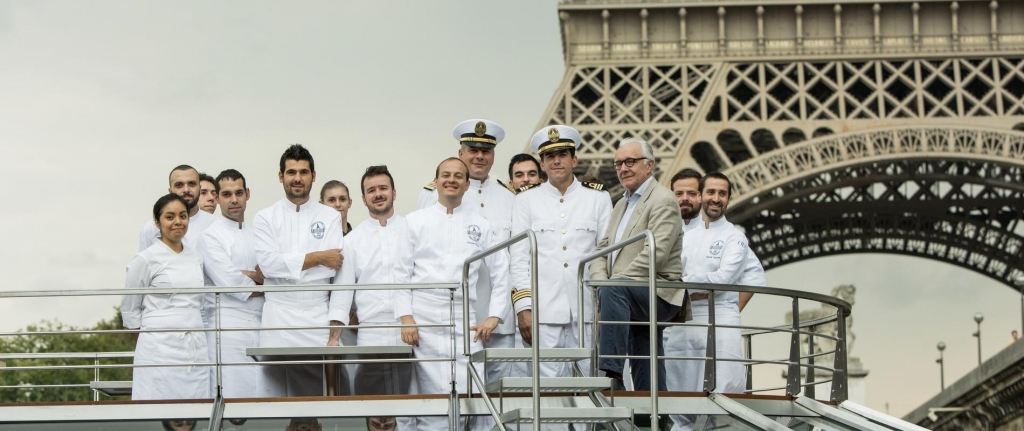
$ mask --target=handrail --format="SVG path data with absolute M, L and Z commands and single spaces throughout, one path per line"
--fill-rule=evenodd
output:
M 650 318 L 649 335 L 649 345 L 652 350 L 650 357 L 650 378 L 652 386 L 651 395 L 651 424 L 658 422 L 658 386 L 659 376 L 657 348 L 658 343 L 656 326 L 657 322 L 657 298 L 655 285 L 656 279 L 655 263 L 657 262 L 656 251 L 656 241 L 651 230 L 645 230 L 638 234 L 583 257 L 578 264 L 577 276 L 578 282 L 578 306 L 582 317 L 584 310 L 584 297 L 585 292 L 583 275 L 587 264 L 595 259 L 609 255 L 642 239 L 646 239 L 646 246 L 649 251 L 648 280 L 649 294 L 648 314 Z M 595 325 L 592 345 L 594 350 L 592 355 L 591 368 L 591 375 L 596 375 L 599 357 L 599 344 L 597 334 L 600 323 L 598 317 L 599 307 L 594 306 L 594 319 Z M 579 339 L 579 347 L 584 347 L 585 326 L 584 319 L 580 318 L 578 323 Z M 600 285 L 603 281 L 596 281 L 588 284 L 593 287 Z M 609 276 L 611 276 L 611 263 L 609 258 Z M 634 281 L 641 287 L 645 283 Z M 613 284 L 609 286 L 624 286 L 624 284 Z M 625 282 L 630 280 L 615 280 Z
M 462 278 L 464 325 L 464 354 L 471 357 L 469 335 L 470 306 L 469 302 L 469 271 L 471 263 L 509 248 L 513 245 L 524 240 L 529 240 L 530 251 L 531 315 L 531 330 L 535 335 L 538 329 L 537 295 L 537 243 L 535 233 L 531 230 L 527 229 L 502 242 L 469 257 L 465 261 L 463 265 Z M 540 430 L 539 367 L 539 345 L 534 338 L 531 348 L 533 375 L 532 379 L 533 425 L 535 430 Z M 501 422 L 500 417 L 491 410 L 499 430 L 505 431 L 505 427 Z M 482 386 L 481 391 L 485 400 L 490 404 L 489 397 L 486 393 L 486 386 Z M 467 377 L 472 373 L 472 363 L 467 371 Z M 514 304 L 510 304 L 513 308 L 514 314 Z
M 776 296 L 785 296 L 825 303 L 848 311 L 852 310 L 852 306 L 847 302 L 832 296 L 810 292 L 788 289 L 763 286 L 733 285 L 671 281 L 662 281 L 657 281 L 657 287 L 662 288 L 685 289 L 695 289 L 711 291 L 758 293 Z M 637 280 L 623 280 L 619 281 L 603 280 L 590 282 L 590 286 L 623 286 L 642 287 L 646 286 L 648 282 Z
M 361 290 L 430 289 L 444 289 L 451 290 L 459 288 L 459 283 L 412 283 L 408 284 L 336 284 L 286 285 L 266 285 L 256 288 L 252 286 L 246 287 L 226 287 L 206 286 L 162 288 L 130 288 L 106 289 L 12 291 L 0 291 L 0 299 L 7 298 L 17 298 L 79 296 L 109 296 L 155 294 L 237 293 L 247 293 L 255 291 L 264 292 L 292 292 L 315 291 L 350 290 L 357 291 Z

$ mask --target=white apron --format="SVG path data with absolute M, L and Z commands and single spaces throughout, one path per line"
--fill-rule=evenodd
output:
M 161 364 L 184 364 L 179 367 L 134 368 L 133 373 L 132 400 L 192 399 L 209 398 L 210 368 L 189 366 L 188 364 L 204 363 L 207 358 L 206 339 L 202 332 L 180 332 L 141 333 L 136 346 L 134 365 Z M 162 310 L 146 311 L 142 314 L 141 329 L 203 328 L 200 310 L 196 308 L 171 308 Z
M 419 394 L 450 394 L 451 370 L 451 362 L 417 362 L 415 369 L 416 386 Z M 421 291 L 413 291 L 414 317 L 418 324 L 450 324 L 451 320 L 450 302 L 447 297 Z M 415 357 L 419 359 L 450 358 L 452 354 L 451 347 L 450 328 L 434 327 L 418 329 L 419 347 L 414 347 Z M 465 395 L 469 379 L 468 372 L 468 358 L 465 354 L 464 345 L 464 333 L 462 313 L 462 300 L 455 300 L 456 382 L 456 390 Z M 417 417 L 416 422 L 416 430 L 437 430 L 448 429 L 448 417 Z M 476 430 L 489 429 L 494 423 L 490 417 L 473 417 L 471 421 L 471 429 Z M 482 344 L 471 340 L 470 353 L 482 351 Z M 481 364 L 474 365 L 481 378 L 485 378 Z M 475 321 L 475 311 L 470 307 L 471 321 Z M 481 389 L 474 385 L 477 392 Z
M 323 364 L 311 364 L 309 365 L 271 365 L 263 366 L 263 377 L 260 383 L 261 396 L 273 397 L 314 396 L 323 395 Z M 267 294 L 263 311 L 262 326 L 266 328 L 301 326 L 328 326 L 328 299 L 302 300 Z M 302 330 L 273 330 L 260 332 L 259 347 L 317 347 L 326 346 L 329 335 L 329 329 L 304 329 Z
M 220 328 L 252 328 L 254 331 L 227 331 L 221 332 L 221 355 L 220 359 L 221 363 L 238 362 L 256 362 L 246 354 L 246 349 L 259 347 L 259 330 L 261 323 L 260 314 L 252 311 L 229 308 L 221 309 Z M 258 366 L 221 366 L 221 375 L 222 393 L 225 398 L 248 398 L 260 396 L 258 381 L 262 374 Z M 209 361 L 216 362 L 217 354 L 216 332 L 207 332 L 207 341 Z M 214 328 L 216 323 L 216 308 L 207 308 L 207 320 L 210 328 Z M 211 394 L 216 394 L 216 372 L 211 370 Z
M 665 339 L 665 350 L 666 356 L 702 357 L 706 355 L 707 341 L 707 328 L 691 327 L 674 327 L 671 336 L 666 330 Z M 703 392 L 704 361 L 678 361 L 666 361 L 667 383 L 670 391 Z M 744 365 L 740 362 L 726 361 L 716 361 L 716 393 L 743 393 L 746 388 L 746 374 Z M 743 351 L 741 329 L 719 328 L 716 332 L 716 353 L 719 358 L 743 359 Z M 723 303 L 715 302 L 716 325 L 741 325 L 740 314 L 737 303 L 727 302 Z M 692 301 L 693 320 L 689 323 L 708 323 L 708 313 L 707 300 Z M 671 415 L 674 431 L 692 430 L 696 416 L 686 415 Z

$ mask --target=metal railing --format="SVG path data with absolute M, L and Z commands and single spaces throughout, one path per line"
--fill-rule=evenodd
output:
M 599 320 L 599 307 L 594 308 L 593 357 L 591 371 L 595 375 L 600 357 L 613 357 L 601 355 L 598 333 L 601 324 L 634 325 L 648 325 L 650 352 L 646 356 L 618 355 L 614 358 L 650 360 L 650 404 L 652 423 L 656 423 L 658 403 L 659 360 L 694 360 L 705 361 L 703 391 L 710 393 L 716 390 L 716 363 L 721 362 L 742 362 L 747 369 L 748 393 L 784 389 L 787 395 L 798 396 L 804 387 L 810 388 L 808 395 L 813 396 L 813 385 L 831 382 L 831 400 L 839 403 L 848 399 L 846 343 L 846 318 L 850 316 L 851 304 L 835 297 L 808 292 L 759 286 L 728 285 L 657 280 L 654 264 L 657 260 L 655 238 L 648 230 L 584 257 L 580 261 L 578 269 L 579 306 L 582 311 L 585 283 L 594 288 L 595 305 L 599 288 L 645 287 L 649 289 L 649 322 L 625 322 L 603 321 Z M 718 325 L 715 321 L 715 296 L 716 292 L 740 292 L 785 297 L 791 299 L 792 324 L 780 327 L 762 327 L 739 325 Z M 585 282 L 583 275 L 586 264 L 598 258 L 610 255 L 639 240 L 645 240 L 650 263 L 647 280 L 609 280 Z M 679 289 L 700 289 L 708 292 L 708 323 L 657 322 L 657 292 L 658 288 Z M 707 327 L 706 355 L 701 357 L 678 357 L 657 355 L 658 340 L 656 327 L 661 326 Z M 773 333 L 790 333 L 789 353 L 785 359 L 755 359 L 751 358 L 752 336 Z M 719 358 L 716 347 L 716 331 L 720 329 L 749 330 L 742 335 L 747 348 L 745 359 Z M 784 387 L 752 389 L 752 366 L 759 364 L 785 365 L 787 369 L 787 383 Z M 835 307 L 836 314 L 808 322 L 800 322 L 799 300 L 809 300 Z M 810 349 L 807 355 L 800 355 L 800 335 L 806 335 L 812 344 L 815 336 L 830 339 L 836 342 L 835 350 L 817 353 Z M 815 365 L 813 358 L 827 354 L 835 354 L 833 367 Z M 813 332 L 814 327 L 832 323 L 837 325 L 835 336 Z M 832 372 L 832 378 L 827 381 L 814 382 L 814 370 Z M 800 378 L 802 368 L 807 370 L 808 382 L 801 385 Z M 578 328 L 581 341 L 585 335 L 582 318 Z
M 595 301 L 598 289 L 621 287 L 647 287 L 649 291 L 649 322 L 624 322 L 602 321 L 598 318 L 599 307 L 594 307 L 591 375 L 595 375 L 601 357 L 599 333 L 600 324 L 648 325 L 651 351 L 645 356 L 624 355 L 623 359 L 649 359 L 652 388 L 661 379 L 658 360 L 704 360 L 704 390 L 712 393 L 716 388 L 716 364 L 720 362 L 742 362 L 747 370 L 748 393 L 779 390 L 794 397 L 803 391 L 813 398 L 815 384 L 831 383 L 831 401 L 841 402 L 847 399 L 846 319 L 850 315 L 851 305 L 833 296 L 769 287 L 708 284 L 658 280 L 655 266 L 648 267 L 648 280 L 613 280 L 588 282 L 584 277 L 587 265 L 596 259 L 619 251 L 631 244 L 645 239 L 651 262 L 657 262 L 656 240 L 649 230 L 583 257 L 577 269 L 579 294 L 578 345 L 584 349 L 587 333 L 584 317 L 586 286 L 594 287 Z M 464 263 L 461 283 L 265 286 L 259 289 L 265 292 L 328 291 L 341 290 L 446 289 L 451 297 L 451 321 L 447 324 L 381 325 L 380 328 L 445 327 L 451 330 L 451 358 L 388 360 L 392 362 L 451 362 L 452 374 L 449 416 L 454 430 L 460 417 L 456 382 L 455 289 L 461 289 L 463 296 L 464 354 L 471 357 L 469 336 L 470 312 L 469 270 L 472 263 L 504 250 L 521 241 L 529 241 L 531 278 L 532 328 L 538 332 L 537 240 L 533 232 L 528 230 L 468 258 Z M 785 326 L 768 327 L 739 325 L 720 325 L 715 322 L 715 293 L 742 292 L 790 298 L 793 320 Z M 196 366 L 230 366 L 320 364 L 357 364 L 374 362 L 374 359 L 349 359 L 297 360 L 266 362 L 223 362 L 219 356 L 212 361 L 187 364 L 99 364 L 99 357 L 105 353 L 68 353 L 55 356 L 36 355 L 40 357 L 69 357 L 95 358 L 97 363 L 90 365 L 21 366 L 0 368 L 0 372 L 19 370 L 95 369 L 151 367 Z M 706 290 L 709 294 L 707 323 L 657 322 L 658 288 Z M 199 287 L 195 288 L 160 288 L 0 292 L 0 299 L 69 296 L 119 296 L 129 294 L 216 294 L 252 292 L 252 287 Z M 707 327 L 707 346 L 705 355 L 696 357 L 674 357 L 656 354 L 659 341 L 656 328 L 660 326 Z M 218 318 L 212 328 L 135 329 L 16 332 L 0 332 L 0 336 L 185 332 L 260 331 L 331 329 L 337 326 L 307 326 L 260 328 L 222 328 Z M 783 359 L 756 359 L 752 353 L 752 340 L 756 335 L 789 334 L 789 354 Z M 719 358 L 716 347 L 716 329 L 741 329 L 746 351 L 743 359 Z M 752 388 L 753 366 L 764 364 L 785 366 L 788 373 L 786 385 L 778 388 Z M 535 342 L 531 346 L 533 425 L 538 428 L 540 421 L 540 345 Z M 469 394 L 474 383 L 478 386 L 490 414 L 501 431 L 506 429 L 487 393 L 487 385 L 469 360 Z M 808 300 L 835 307 L 835 314 L 805 322 L 800 319 L 799 300 Z M 825 338 L 836 342 L 835 350 L 815 353 L 812 347 L 805 356 L 800 351 L 801 335 L 813 346 L 814 338 Z M 658 415 L 659 390 L 650 390 L 650 410 L 655 419 Z M 828 324 L 836 324 L 835 335 L 814 332 L 815 328 Z M 832 367 L 816 364 L 815 359 L 826 355 L 834 355 Z M 831 380 L 815 381 L 814 370 L 831 372 Z M 219 394 L 222 383 L 218 377 L 215 403 L 223 401 Z M 807 382 L 800 382 L 801 370 L 807 371 Z M 46 386 L 81 387 L 88 385 L 69 384 Z M 0 357 L 14 359 L 27 356 L 14 354 Z M 211 429 L 220 429 L 219 420 Z M 217 351 L 222 347 L 218 336 Z
M 219 335 L 223 332 L 243 331 L 250 332 L 328 329 L 337 329 L 337 326 L 238 327 L 223 328 L 220 324 L 220 307 L 212 327 L 143 329 L 97 329 L 15 332 L 0 332 L 0 337 L 123 334 L 207 332 L 217 332 L 216 343 L 217 357 L 197 362 L 150 364 L 100 364 L 98 359 L 132 357 L 133 353 L 119 352 L 17 353 L 0 355 L 1 359 L 95 359 L 95 363 L 88 365 L 59 365 L 13 366 L 0 367 L 0 372 L 94 369 L 97 381 L 101 369 L 193 367 L 214 367 L 216 374 L 216 393 L 212 395 L 215 405 L 221 405 L 223 401 L 220 371 L 223 366 L 273 366 L 296 365 L 358 364 L 378 362 L 378 359 L 346 359 L 286 360 L 267 362 L 226 362 L 221 359 L 222 344 Z M 221 294 L 234 293 L 248 293 L 254 291 L 254 287 L 222 287 L 205 286 L 199 287 L 103 289 L 35 291 L 12 291 L 0 292 L 0 299 L 30 298 L 143 295 L 152 294 L 177 294 L 200 295 L 206 293 L 215 294 L 217 305 Z M 374 328 L 427 328 L 446 327 L 455 333 L 454 312 L 454 293 L 461 286 L 457 283 L 412 283 L 406 284 L 312 285 L 259 286 L 258 290 L 262 292 L 297 292 L 350 290 L 355 291 L 390 290 L 448 290 L 451 298 L 451 312 L 452 319 L 450 324 L 420 324 L 374 325 Z M 90 383 L 63 383 L 43 385 L 21 384 L 14 386 L 0 386 L 1 389 L 66 388 L 90 388 Z M 406 359 L 388 358 L 388 363 L 451 362 L 454 367 L 455 359 L 454 354 L 448 358 L 430 359 L 410 358 Z M 215 417 L 223 410 L 215 407 L 210 425 L 210 431 L 220 430 L 221 424 Z M 451 348 L 454 353 L 455 347 L 453 334 Z M 457 407 L 457 398 L 452 398 L 452 404 Z M 325 337 L 323 346 L 306 346 L 311 347 L 323 347 L 328 342 Z M 98 400 L 98 395 L 94 391 L 94 400 Z
M 509 248 L 513 245 L 524 240 L 529 241 L 531 301 L 532 308 L 531 319 L 531 330 L 535 335 L 539 329 L 538 323 L 537 264 L 537 241 L 534 232 L 529 229 L 513 236 L 509 239 L 471 256 L 464 262 L 462 274 L 464 325 L 464 353 L 471 358 L 469 335 L 470 314 L 469 293 L 469 272 L 472 263 Z M 540 383 L 539 360 L 539 342 L 535 341 L 531 345 L 532 388 L 533 426 L 535 430 L 540 430 L 540 404 L 539 391 Z M 476 371 L 470 358 L 467 372 L 469 388 L 468 393 L 472 395 L 472 383 L 475 382 L 481 389 L 481 394 L 489 411 L 495 420 L 497 428 L 501 431 L 506 431 L 504 425 L 487 392 L 486 384 Z M 486 368 L 486 361 L 483 366 Z

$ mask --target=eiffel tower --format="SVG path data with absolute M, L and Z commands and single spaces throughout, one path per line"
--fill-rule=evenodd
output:
M 664 184 L 680 168 L 691 167 L 703 172 L 722 171 L 734 181 L 730 220 L 746 230 L 750 244 L 767 269 L 815 257 L 862 252 L 888 253 L 925 257 L 961 266 L 1012 286 L 1024 273 L 1024 171 L 1024 1 L 786 0 L 563 0 L 558 7 L 566 72 L 538 126 L 565 124 L 578 128 L 583 137 L 577 174 L 597 175 L 606 185 L 618 184 L 611 162 L 618 140 L 637 136 L 651 143 L 659 160 L 657 173 Z M 610 187 L 614 197 L 622 188 Z

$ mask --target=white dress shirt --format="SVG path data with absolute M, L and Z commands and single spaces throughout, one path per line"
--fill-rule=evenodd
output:
M 198 249 L 203 258 L 206 277 L 209 285 L 229 287 L 255 286 L 255 282 L 241 271 L 254 271 L 257 264 L 254 245 L 255 241 L 254 231 L 248 226 L 222 216 L 216 222 L 206 229 L 198 242 Z M 263 309 L 264 297 L 251 297 L 251 292 L 220 294 L 220 308 L 245 310 L 258 313 Z M 207 307 L 212 307 L 216 304 L 214 294 L 206 294 Z
M 412 212 L 407 216 L 408 233 L 401 252 L 401 262 L 396 280 L 400 283 L 461 283 L 464 261 L 471 256 L 492 246 L 498 241 L 498 235 L 485 218 L 475 211 L 468 210 L 465 205 L 455 208 L 452 214 L 447 214 L 447 209 L 438 202 L 427 208 Z M 492 291 L 487 306 L 487 316 L 502 319 L 511 313 L 507 254 L 499 252 L 482 259 L 489 270 Z M 412 290 L 395 291 L 394 313 L 399 317 L 413 314 Z M 481 260 L 476 260 L 469 266 L 469 291 L 471 304 L 477 301 L 477 284 Z M 421 290 L 417 292 L 448 297 L 447 291 Z M 462 300 L 463 294 L 460 288 L 455 295 L 456 299 Z
M 381 226 L 379 221 L 372 218 L 363 221 L 345 237 L 344 263 L 339 275 L 334 279 L 334 284 L 396 284 L 400 261 L 399 251 L 408 237 L 408 224 L 405 217 L 394 215 L 386 220 L 387 226 Z M 394 290 L 369 290 L 352 292 L 354 291 L 333 291 L 331 296 L 329 316 L 331 320 L 347 322 L 349 318 L 349 310 L 353 302 L 353 295 L 359 322 L 392 322 L 400 316 L 395 316 L 393 302 Z
M 329 284 L 337 271 L 321 265 L 314 266 L 304 271 L 302 267 L 307 253 L 343 248 L 343 237 L 339 213 L 335 210 L 311 199 L 304 204 L 298 206 L 286 199 L 282 200 L 258 212 L 253 223 L 255 242 L 256 259 L 265 277 L 265 285 Z M 298 300 L 327 300 L 328 291 L 314 291 L 312 292 L 269 292 L 265 295 L 270 298 L 279 297 Z
M 128 264 L 125 287 L 130 288 L 154 287 L 158 288 L 177 287 L 203 287 L 203 262 L 201 257 L 192 247 L 185 245 L 181 253 L 176 253 L 161 241 L 156 241 L 153 245 L 137 254 Z M 121 310 L 124 327 L 131 329 L 137 329 L 141 327 L 143 313 L 160 310 L 192 308 L 199 310 L 202 303 L 202 293 L 194 294 L 161 294 L 125 295 L 121 304 Z
M 190 217 L 188 228 L 184 237 L 183 242 L 194 247 L 205 230 L 216 221 L 216 217 L 199 209 L 196 214 Z M 160 239 L 160 234 L 159 229 L 151 218 L 142 227 L 139 237 L 139 250 L 140 252 L 148 248 Z
M 538 266 L 538 302 L 542 304 L 538 318 L 543 324 L 566 324 L 579 320 L 578 299 L 578 264 L 582 257 L 593 252 L 610 221 L 612 206 L 608 193 L 583 186 L 574 178 L 564 195 L 555 187 L 545 182 L 516 196 L 513 214 L 513 232 L 517 233 L 529 229 L 533 230 L 537 238 Z M 523 241 L 513 246 L 511 254 L 511 275 L 513 288 L 520 290 L 530 290 L 530 259 L 528 242 Z M 585 322 L 593 319 L 593 305 L 592 290 L 588 288 L 591 293 L 585 296 Z M 531 309 L 531 299 L 527 296 L 514 303 L 515 313 Z M 589 278 L 588 270 L 584 275 L 585 280 Z
M 626 199 L 627 205 L 617 228 L 614 243 L 620 242 L 623 238 L 621 238 L 628 225 L 634 209 L 641 196 L 654 180 L 654 176 L 650 176 L 632 195 L 627 189 L 623 194 L 623 199 Z

